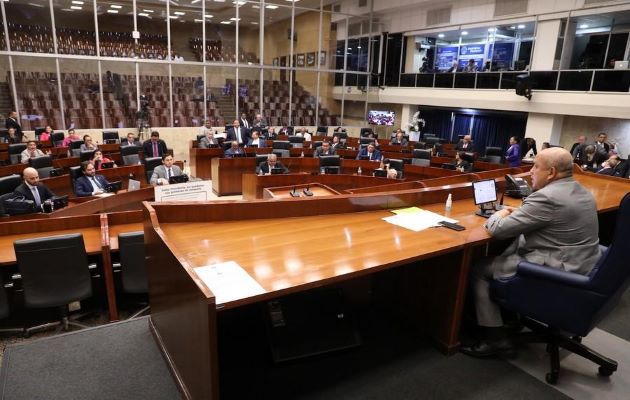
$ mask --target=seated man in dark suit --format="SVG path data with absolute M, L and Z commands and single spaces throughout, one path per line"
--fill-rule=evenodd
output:
M 127 135 L 127 139 L 121 142 L 120 146 L 122 147 L 131 145 L 132 146 L 138 146 L 142 145 L 138 142 L 140 141 L 136 141 L 134 133 L 130 132 Z
M 469 151 L 467 152 L 473 151 L 473 143 L 470 135 L 465 135 L 462 140 L 460 140 L 456 146 L 456 150 L 459 151 Z
M 622 177 L 627 177 L 627 161 L 623 162 L 618 155 L 612 155 L 607 160 L 603 162 L 602 167 L 597 173 L 604 175 Z
M 396 145 L 407 146 L 408 144 L 407 138 L 406 140 L 401 130 L 399 128 L 396 133 L 396 136 L 391 140 L 389 144 L 392 145 Z
M 243 145 L 247 143 L 249 139 L 249 131 L 247 128 L 241 127 L 238 119 L 233 121 L 232 128 L 228 129 L 226 136 L 226 141 L 236 141 L 239 145 Z
M 236 141 L 232 141 L 231 143 L 231 147 L 224 152 L 224 157 L 227 158 L 231 158 L 240 157 L 245 155 L 244 151 L 240 148 L 238 142 Z
M 143 152 L 145 158 L 156 157 L 161 157 L 167 153 L 167 146 L 165 142 L 159 138 L 159 131 L 151 131 L 151 138 L 143 143 Z
M 265 139 L 260 137 L 258 131 L 253 131 L 250 138 L 247 143 L 247 147 L 251 147 L 255 146 L 259 148 L 261 148 L 266 147 L 266 143 Z
M 345 143 L 341 142 L 341 141 L 338 135 L 334 135 L 332 141 L 331 148 L 336 151 L 338 149 L 343 149 L 346 147 Z
M 313 154 L 313 157 L 318 157 L 328 155 L 335 155 L 335 149 L 331 147 L 330 143 L 328 141 L 324 141 L 320 147 L 317 147 Z
M 198 147 L 201 148 L 207 148 L 218 147 L 219 145 L 219 141 L 214 136 L 214 132 L 211 130 L 206 130 L 206 136 L 200 139 L 198 143 Z
M 84 175 L 76 179 L 75 184 L 75 193 L 78 197 L 93 196 L 105 193 L 109 183 L 105 177 L 101 175 L 97 175 L 94 165 L 90 162 L 84 162 L 81 166 Z
M 259 164 L 256 169 L 256 173 L 259 175 L 271 175 L 273 169 L 281 169 L 283 174 L 289 173 L 287 166 L 286 168 L 281 162 L 277 160 L 277 155 L 272 153 L 268 155 L 267 161 L 264 161 Z
M 382 157 L 380 151 L 376 149 L 375 145 L 372 142 L 365 147 L 358 153 L 356 158 L 357 160 L 366 159 L 372 161 L 378 161 L 380 162 Z
M 277 138 L 278 133 L 276 132 L 274 127 L 269 127 L 267 132 L 266 139 L 271 140 L 273 140 Z
M 39 183 L 38 171 L 31 167 L 26 167 L 23 172 L 23 183 L 18 186 L 14 191 L 14 194 L 18 196 L 24 196 L 25 199 L 34 201 L 38 209 L 41 210 L 42 203 L 54 197 L 54 193 L 48 189 L 45 185 Z

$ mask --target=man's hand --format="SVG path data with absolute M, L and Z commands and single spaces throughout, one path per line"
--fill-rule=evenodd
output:
M 496 212 L 496 213 L 499 217 L 503 218 L 511 214 L 517 208 L 509 206 L 503 206 L 505 207 L 501 210 Z

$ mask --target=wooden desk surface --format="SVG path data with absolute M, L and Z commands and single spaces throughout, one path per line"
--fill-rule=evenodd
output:
M 311 197 L 304 194 L 303 190 L 308 188 L 311 192 L 313 197 L 330 196 L 341 194 L 339 192 L 325 185 L 318 183 L 314 183 L 310 184 L 306 184 L 287 186 L 273 187 L 265 188 L 263 192 L 263 198 L 283 199 L 288 198 L 296 199 L 300 198 Z M 294 197 L 290 194 L 293 190 L 298 191 L 299 197 Z
M 333 282 L 341 277 L 346 278 L 416 261 L 464 246 L 465 240 L 453 231 L 441 228 L 415 232 L 385 222 L 381 218 L 393 215 L 389 210 L 344 214 L 276 219 L 191 223 L 170 223 L 161 225 L 162 230 L 184 258 L 182 262 L 188 263 L 193 268 L 226 261 L 235 261 L 263 287 L 267 293 L 219 305 L 227 308 L 275 297 L 292 291 Z M 312 239 L 326 236 L 326 252 L 322 255 L 322 248 Z

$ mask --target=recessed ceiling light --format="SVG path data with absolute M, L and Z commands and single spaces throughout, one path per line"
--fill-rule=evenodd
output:
M 152 13 L 155 11 L 153 10 L 147 9 L 143 9 L 143 11 L 148 13 Z
M 110 5 L 110 8 L 116 9 L 120 9 L 123 7 L 120 5 Z
M 353 48 L 348 48 L 349 51 L 353 50 L 351 49 Z
M 441 33 L 439 34 L 438 35 L 439 38 L 443 38 L 446 36 L 442 33 Z
M 77 10 L 82 10 L 82 7 L 80 6 L 71 6 L 70 9 Z
M 257 22 L 252 21 L 251 24 L 254 25 L 259 25 L 259 23 Z
M 581 29 L 585 29 L 589 27 L 589 25 L 587 24 L 583 24 L 578 27 Z
M 171 19 L 177 19 L 178 17 L 179 16 L 172 15 L 168 17 Z
M 268 9 L 276 9 L 279 7 L 276 5 L 266 5 L 265 8 Z
M 194 22 L 198 23 L 205 22 L 203 20 L 199 19 L 194 19 Z
M 235 4 L 240 6 L 241 5 L 245 5 L 246 3 L 246 1 L 233 1 L 232 4 Z
M 496 29 L 497 28 L 488 28 L 488 32 L 494 32 Z
M 147 13 L 138 13 L 138 16 L 148 17 L 150 15 Z
M 201 0 L 192 0 L 190 4 L 191 4 L 191 5 L 199 2 Z
M 205 18 L 213 18 L 213 15 L 207 14 L 206 13 Z
M 222 21 L 219 23 L 224 24 L 231 24 L 231 21 Z
M 73 4 L 80 5 L 82 5 L 85 3 L 82 1 L 74 0 L 70 2 Z
M 118 13 L 118 10 L 110 9 L 106 11 L 109 13 L 116 14 Z
M 297 2 L 300 0 L 286 0 L 284 1 L 293 2 Z
M 465 36 L 466 35 L 468 35 L 468 32 L 466 31 L 462 31 L 461 34 Z
M 173 13 L 176 15 L 181 15 L 179 16 L 184 15 L 185 15 L 185 12 L 177 11 Z
M 361 49 L 362 47 L 361 46 L 357 46 L 357 49 Z
M 510 26 L 510 29 L 516 29 L 516 26 Z
M 240 18 L 233 17 L 229 19 L 232 21 L 240 21 Z
M 253 7 L 251 8 L 256 9 L 260 9 L 260 6 L 259 6 L 255 4 L 251 6 Z
M 519 29 L 524 29 L 525 27 L 525 25 L 521 24 L 520 24 L 516 27 Z
M 222 3 L 226 1 L 224 0 L 213 0 L 214 2 L 218 2 Z

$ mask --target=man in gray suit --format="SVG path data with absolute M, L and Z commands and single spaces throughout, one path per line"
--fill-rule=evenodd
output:
M 173 165 L 173 156 L 165 154 L 162 159 L 163 165 L 158 166 L 154 168 L 150 181 L 151 185 L 165 185 L 169 184 L 169 178 L 172 176 L 177 176 L 182 174 L 181 169 L 177 165 Z
M 211 130 L 207 130 L 206 135 L 205 137 L 201 138 L 198 144 L 199 149 L 200 148 L 209 148 L 216 147 L 220 146 L 218 141 L 214 136 L 214 132 Z
M 324 155 L 335 155 L 335 149 L 332 148 L 329 142 L 325 141 L 323 141 L 321 146 L 317 147 L 315 151 L 314 152 L 313 157 L 317 158 Z
M 492 237 L 500 239 L 515 238 L 511 245 L 499 256 L 483 259 L 474 265 L 471 274 L 478 323 L 483 329 L 485 338 L 474 345 L 462 348 L 462 352 L 473 356 L 484 357 L 511 351 L 511 344 L 504 329 L 499 306 L 491 301 L 489 294 L 489 280 L 515 275 L 518 262 L 523 260 L 578 274 L 588 274 L 600 257 L 597 210 L 593 195 L 572 178 L 573 157 L 566 149 L 555 147 L 539 152 L 530 173 L 534 192 L 524 200 L 520 208 L 508 207 L 495 213 L 484 225 Z

